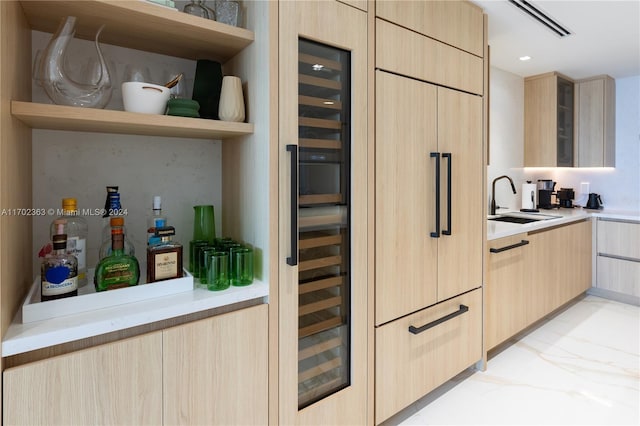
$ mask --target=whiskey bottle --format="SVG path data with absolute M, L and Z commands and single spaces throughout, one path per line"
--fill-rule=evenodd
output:
M 75 198 L 63 198 L 62 203 L 63 215 L 57 219 L 65 219 L 66 221 L 63 231 L 67 236 L 67 245 L 66 247 L 67 253 L 76 257 L 78 265 L 78 287 L 82 287 L 87 284 L 86 242 L 88 233 L 88 225 L 86 220 L 78 214 L 77 201 Z M 57 226 L 54 220 L 50 227 L 50 238 L 57 234 Z
M 67 254 L 67 234 L 57 234 L 53 236 L 53 251 L 42 260 L 41 269 L 41 301 L 46 301 L 78 295 L 78 262 L 75 256 Z
M 94 280 L 96 291 L 103 291 L 138 285 L 140 273 L 137 259 L 133 256 L 125 254 L 124 249 L 124 235 L 121 227 L 114 227 L 111 231 L 111 254 L 99 261 L 95 271 Z
M 172 226 L 155 228 L 155 237 L 160 238 L 159 242 L 150 245 L 147 249 L 147 283 L 177 278 L 183 277 L 183 248 L 181 244 L 171 240 L 175 234 L 175 230 Z
M 116 216 L 117 217 L 111 217 L 109 221 L 109 239 L 103 242 L 99 250 L 99 261 L 112 254 L 112 250 L 111 231 L 115 228 L 121 229 L 124 236 L 124 253 L 131 256 L 135 256 L 135 249 L 133 244 L 128 240 L 126 232 L 126 228 L 124 226 L 124 218 Z

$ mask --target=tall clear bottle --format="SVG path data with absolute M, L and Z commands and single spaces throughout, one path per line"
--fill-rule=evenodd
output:
M 67 235 L 66 248 L 66 252 L 76 257 L 77 261 L 78 275 L 77 274 L 78 287 L 83 287 L 88 283 L 87 274 L 86 249 L 87 247 L 86 242 L 88 234 L 88 225 L 86 219 L 80 216 L 78 211 L 76 198 L 63 198 L 62 203 L 63 215 L 58 218 L 66 221 L 63 227 L 63 233 Z M 50 230 L 50 236 L 52 240 L 54 235 L 58 234 L 58 227 L 55 220 L 51 223 Z
M 167 219 L 165 215 L 163 215 L 161 201 L 161 196 L 154 196 L 153 201 L 153 205 L 151 215 L 149 216 L 147 226 L 148 226 L 147 233 L 147 245 L 151 245 L 156 243 L 160 241 L 159 237 L 155 235 L 156 229 L 161 228 L 168 226 Z

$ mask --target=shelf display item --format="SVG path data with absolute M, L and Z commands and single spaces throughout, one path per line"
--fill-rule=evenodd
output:
M 181 244 L 171 239 L 175 234 L 175 229 L 171 226 L 165 227 L 159 227 L 155 228 L 155 236 L 161 240 L 149 245 L 147 249 L 147 283 L 151 283 L 164 280 L 179 278 L 183 277 L 183 248 Z
M 124 249 L 124 236 L 122 228 L 118 227 L 114 227 L 111 231 L 112 245 L 111 254 L 99 261 L 95 271 L 94 280 L 95 288 L 97 292 L 133 286 L 138 285 L 140 273 L 139 268 L 139 263 L 135 257 L 125 254 Z
M 245 109 L 241 79 L 238 77 L 230 76 L 223 77 L 220 97 L 219 112 L 220 119 L 224 121 L 239 122 L 243 122 L 245 118 Z
M 192 99 L 198 102 L 200 107 L 199 114 L 201 118 L 219 120 L 218 110 L 220 101 L 220 95 L 223 77 L 221 65 L 219 62 L 201 59 L 197 60 L 196 67 L 193 90 Z
M 67 254 L 67 234 L 57 234 L 53 236 L 53 251 L 43 259 L 41 266 L 41 302 L 68 297 L 77 296 L 78 292 L 78 262 L 74 255 Z M 59 222 L 58 230 L 62 230 L 62 224 Z
M 111 98 L 112 90 L 112 82 L 108 67 L 99 45 L 99 38 L 104 26 L 97 31 L 95 39 L 95 45 L 97 56 L 97 69 L 95 81 L 81 82 L 74 81 L 67 73 L 64 66 L 66 49 L 74 36 L 75 30 L 76 17 L 67 15 L 61 22 L 56 32 L 52 37 L 46 48 L 39 57 L 39 62 L 36 66 L 36 81 L 41 84 L 49 98 L 56 104 L 89 108 L 104 108 Z
M 74 198 L 64 198 L 62 201 L 62 216 L 53 221 L 50 227 L 50 238 L 53 239 L 56 234 L 63 233 L 67 235 L 66 244 L 67 253 L 76 257 L 78 265 L 78 287 L 82 287 L 86 285 L 88 281 L 87 276 L 87 265 L 86 256 L 88 229 L 88 224 L 85 218 L 80 217 L 77 206 L 77 200 Z M 62 231 L 59 230 L 58 223 L 60 219 L 64 220 L 64 225 Z
M 215 2 L 216 16 L 216 21 L 229 25 L 235 26 L 239 26 L 240 22 L 241 7 L 239 2 L 234 0 L 218 0 Z
M 215 19 L 215 15 L 211 16 L 212 12 L 210 9 L 204 6 L 204 2 L 201 0 L 190 0 L 192 1 L 184 6 L 183 12 L 191 15 L 201 17 L 207 19 Z

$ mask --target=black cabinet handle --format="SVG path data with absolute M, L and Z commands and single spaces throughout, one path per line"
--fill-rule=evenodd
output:
M 468 306 L 460 304 L 458 311 L 456 311 L 443 317 L 426 324 L 420 327 L 409 326 L 409 331 L 413 334 L 418 334 L 449 320 L 463 314 L 469 310 Z
M 508 246 L 500 248 L 491 248 L 490 251 L 492 253 L 498 253 L 502 252 L 519 247 L 529 244 L 529 240 L 521 240 L 521 242 Z
M 291 256 L 286 258 L 286 263 L 291 266 L 296 266 L 298 263 L 298 146 L 294 144 L 288 144 L 285 149 L 291 153 L 291 163 L 290 202 L 290 207 L 291 211 L 290 216 L 291 223 L 290 236 L 290 242 Z
M 451 221 L 452 214 L 451 210 L 452 206 L 452 153 L 443 153 L 442 156 L 443 158 L 447 158 L 448 165 L 447 172 L 447 229 L 442 231 L 442 235 L 452 235 L 452 219 Z
M 435 177 L 436 181 L 435 188 L 435 225 L 436 231 L 430 233 L 430 236 L 434 238 L 440 238 L 440 152 L 431 152 L 430 157 L 436 159 L 435 166 Z

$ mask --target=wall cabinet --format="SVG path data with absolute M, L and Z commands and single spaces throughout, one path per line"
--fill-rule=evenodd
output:
M 525 78 L 525 104 L 524 108 L 525 122 L 525 152 L 524 163 L 525 167 L 572 167 L 574 163 L 574 86 L 572 79 L 555 72 Z
M 575 81 L 576 133 L 576 165 L 580 167 L 615 167 L 615 80 L 608 75 Z
M 491 241 L 488 262 L 485 309 L 486 314 L 485 335 L 485 348 L 489 350 L 586 291 L 591 287 L 591 221 L 585 220 L 579 222 L 499 239 Z
M 599 218 L 597 222 L 596 257 L 596 288 L 640 298 L 640 247 L 638 243 L 640 239 L 640 223 L 632 221 L 624 221 Z
M 64 425 L 75 424 L 134 425 L 222 424 L 264 425 L 268 422 L 267 355 L 267 305 L 259 305 L 132 338 L 98 346 L 5 370 L 3 374 L 3 424 Z

